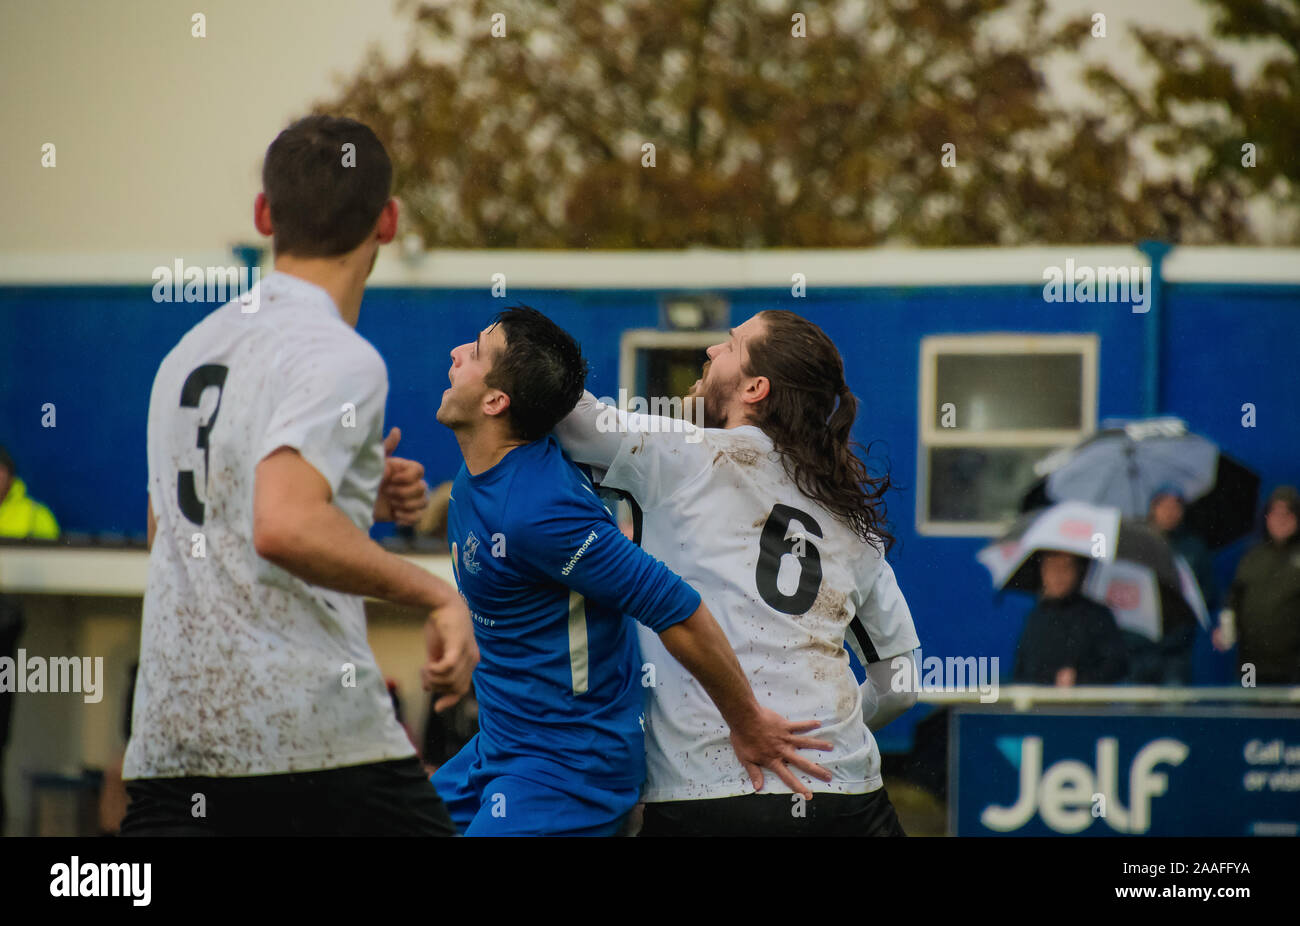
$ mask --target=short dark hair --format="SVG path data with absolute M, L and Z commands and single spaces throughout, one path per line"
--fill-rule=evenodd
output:
M 8 471 L 11 477 L 16 475 L 16 467 L 11 455 L 4 445 L 0 445 L 0 469 L 4 469 Z
M 520 305 L 499 312 L 493 323 L 502 325 L 506 346 L 496 358 L 484 381 L 488 386 L 504 391 L 511 399 L 507 413 L 514 437 L 532 442 L 548 434 L 559 421 L 571 412 L 581 397 L 588 369 L 578 344 L 571 335 L 540 312 L 528 306 Z
M 281 132 L 267 149 L 262 171 L 263 189 L 271 210 L 274 254 L 289 254 L 301 257 L 332 257 L 345 254 L 360 245 L 371 232 L 390 196 L 393 166 L 383 145 L 369 127 L 352 119 L 315 114 L 296 121 Z

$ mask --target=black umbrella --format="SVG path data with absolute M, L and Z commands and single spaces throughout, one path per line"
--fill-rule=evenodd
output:
M 1213 484 L 1209 489 L 1187 503 L 1184 521 L 1187 529 L 1197 534 L 1213 549 L 1223 547 L 1252 531 L 1260 482 L 1258 476 L 1239 462 L 1220 451 L 1216 454 Z M 1054 459 L 1053 472 L 1060 472 L 1077 460 L 1091 467 L 1101 454 L 1113 449 L 1116 478 L 1121 481 L 1131 478 L 1133 485 L 1128 487 L 1112 481 L 1105 486 L 1125 500 L 1125 512 L 1128 517 L 1144 517 L 1151 487 L 1166 481 L 1178 482 L 1162 475 L 1143 471 L 1135 447 L 1179 440 L 1178 434 L 1170 434 L 1167 422 L 1165 429 L 1145 433 L 1139 428 L 1108 428 L 1101 430 Z M 1021 501 L 1021 512 L 1028 512 L 1060 501 L 1075 500 L 1099 504 L 1114 504 L 1105 498 L 1089 497 L 1089 492 L 1057 498 L 1049 488 L 1049 483 L 1061 484 L 1049 473 L 1031 485 Z M 1203 438 L 1187 435 L 1186 440 L 1208 444 Z
M 1253 530 L 1258 503 L 1260 484 L 1259 476 L 1234 459 L 1220 452 L 1215 487 L 1210 493 L 1190 503 L 1186 509 L 1184 522 L 1188 530 L 1199 535 L 1211 548 L 1216 549 L 1226 546 Z

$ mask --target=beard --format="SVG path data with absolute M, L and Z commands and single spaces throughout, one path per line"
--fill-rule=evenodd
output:
M 701 380 L 692 388 L 689 399 L 692 404 L 686 409 L 690 420 L 701 421 L 704 428 L 726 428 L 728 420 L 725 411 L 730 399 L 734 396 L 739 384 L 739 374 L 728 382 L 721 381 L 717 376 L 709 377 L 709 365 L 705 364 Z

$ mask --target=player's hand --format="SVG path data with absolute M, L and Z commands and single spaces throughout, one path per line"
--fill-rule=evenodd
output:
M 1077 670 L 1072 667 L 1062 667 L 1056 673 L 1054 682 L 1056 687 L 1074 687 L 1077 681 Z
M 431 612 L 425 626 L 427 661 L 421 671 L 422 683 L 425 690 L 443 692 L 434 705 L 435 711 L 441 712 L 455 705 L 470 690 L 473 672 L 480 659 L 468 610 L 463 600 L 457 595 L 453 601 Z
M 817 721 L 790 722 L 776 712 L 759 707 L 757 716 L 747 730 L 731 730 L 731 741 L 737 755 L 750 777 L 756 791 L 761 791 L 764 781 L 763 768 L 774 771 L 785 784 L 809 800 L 813 796 L 810 790 L 794 776 L 789 767 L 793 766 L 804 773 L 824 781 L 830 781 L 832 777 L 830 771 L 798 754 L 799 749 L 831 750 L 833 746 L 828 742 L 800 735 L 821 726 Z
M 384 441 L 385 469 L 379 488 L 374 513 L 376 522 L 392 521 L 405 526 L 416 524 L 428 503 L 428 487 L 424 479 L 424 466 L 416 461 L 392 456 L 401 438 L 400 428 L 392 428 Z

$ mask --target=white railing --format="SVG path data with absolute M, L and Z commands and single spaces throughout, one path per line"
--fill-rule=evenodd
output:
M 1017 710 L 1027 710 L 1037 705 L 1150 704 L 1180 705 L 1218 703 L 1288 704 L 1300 706 L 1300 686 L 1260 686 L 1256 687 L 1228 686 L 1178 687 L 1124 685 L 1059 687 L 1014 684 L 997 686 L 995 701 L 988 702 L 990 691 L 922 691 L 918 696 L 920 702 L 941 706 L 989 703 L 1012 706 Z
M 85 548 L 13 545 L 0 545 L 0 592 L 13 593 L 136 597 L 143 596 L 147 582 L 149 554 L 141 548 Z M 404 555 L 406 559 L 449 582 L 453 581 L 450 557 L 445 555 Z

